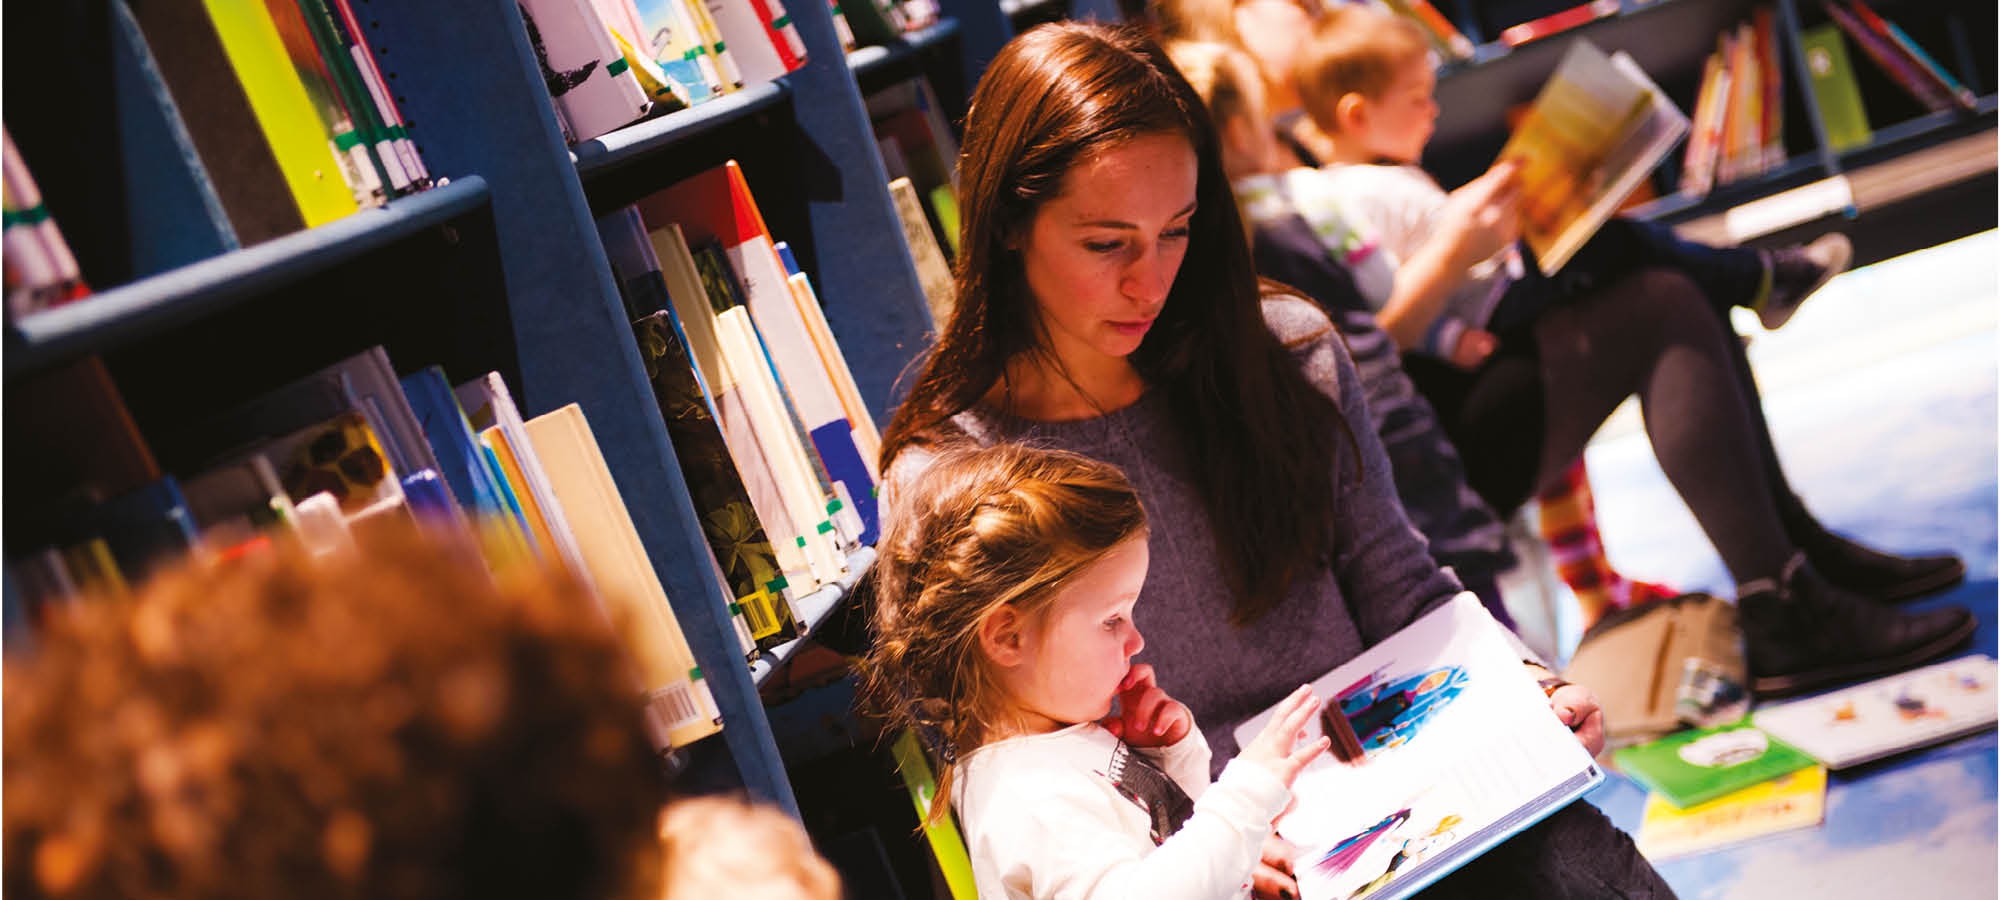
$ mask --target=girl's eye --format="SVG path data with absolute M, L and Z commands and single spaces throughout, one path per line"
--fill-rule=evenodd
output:
M 1124 616 L 1114 616 L 1104 621 L 1104 627 L 1108 630 L 1115 630 L 1117 626 L 1124 621 Z

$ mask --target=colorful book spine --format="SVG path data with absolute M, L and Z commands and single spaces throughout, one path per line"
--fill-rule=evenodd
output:
M 434 181 L 407 130 L 407 124 L 393 96 L 386 88 L 386 82 L 349 0 L 330 0 L 333 10 L 339 14 L 335 24 L 345 30 L 341 32 L 347 42 L 358 73 L 373 100 L 386 137 L 391 140 L 404 169 L 412 178 L 410 190 L 422 190 L 431 186 Z
M 1812 87 L 1815 110 L 1823 126 L 1829 147 L 1838 151 L 1865 145 L 1872 140 L 1872 133 L 1842 33 L 1836 25 L 1828 24 L 1801 31 L 1800 38 Z
M 1592 1 L 1544 17 L 1510 27 L 1500 33 L 1500 41 L 1508 47 L 1516 47 L 1531 41 L 1542 39 L 1617 13 L 1619 8 L 1619 0 L 1590 0 Z
M 360 207 L 375 207 L 385 202 L 388 194 L 376 162 L 371 159 L 368 147 L 355 127 L 352 116 L 299 2 L 295 0 L 265 0 L 265 6 L 283 42 L 285 50 L 307 94 L 332 140 L 336 157 L 343 163 L 342 172 Z
M 1782 164 L 1786 155 L 1783 136 L 1784 116 L 1783 68 L 1779 63 L 1775 14 L 1770 6 L 1758 7 L 1753 16 L 1762 98 L 1761 156 L 1760 171 L 1768 171 Z
M 74 300 L 89 294 L 77 264 L 26 165 L 5 129 L 0 127 L 0 143 L 4 143 L 4 154 L 0 154 L 0 208 L 4 208 L 4 231 L 0 231 L 0 265 L 4 265 L 7 316 L 15 317 Z
M 1470 40 L 1461 32 L 1428 0 L 1385 0 L 1388 6 L 1397 13 L 1415 21 L 1424 29 L 1426 36 L 1445 58 L 1454 61 L 1470 60 L 1474 54 L 1474 48 Z
M 790 72 L 792 68 L 779 50 L 779 43 L 771 38 L 769 20 L 746 0 L 689 0 L 702 3 L 717 27 L 722 41 L 734 58 L 745 83 L 761 83 L 774 80 Z
M 348 108 L 353 114 L 369 155 L 392 195 L 399 195 L 410 190 L 412 180 L 383 124 L 376 102 L 363 81 L 350 36 L 327 0 L 297 0 L 330 67 Z
M 789 71 L 793 71 L 804 65 L 807 60 L 807 52 L 782 0 L 750 0 L 751 5 L 765 26 L 766 34 Z
M 1719 48 L 1707 58 L 1692 122 L 1692 129 L 1685 153 L 1679 193 L 1691 197 L 1704 196 L 1713 188 L 1717 153 L 1721 144 L 1723 119 L 1726 111 L 1730 77 L 1725 62 L 1726 50 Z
M 702 41 L 708 46 L 720 80 L 720 93 L 727 93 L 746 87 L 746 82 L 742 67 L 724 39 L 722 31 L 703 0 L 678 0 L 689 19 L 693 21 Z
M 1869 28 L 1890 41 L 1926 80 L 1961 107 L 1970 110 L 1976 107 L 1976 96 L 1966 88 L 1897 25 L 1881 17 L 1861 0 L 1849 0 L 1852 10 Z
M 549 91 L 571 129 L 572 142 L 588 141 L 646 116 L 651 104 L 596 13 L 580 0 L 523 0 L 522 8 L 529 38 Z
M 645 26 L 643 51 L 655 61 L 670 81 L 681 86 L 694 105 L 720 95 L 722 83 L 709 46 L 703 39 L 700 29 L 689 13 L 686 0 L 638 0 L 636 7 Z
M 1855 13 L 1834 0 L 1827 0 L 1825 7 L 1830 17 L 1867 56 L 1903 89 L 1932 112 L 1941 112 L 1953 108 L 1956 101 L 1920 71 L 1921 67 L 1905 57 L 1892 41 L 1870 28 Z
M 287 55 L 276 27 L 263 5 L 232 0 L 204 0 L 223 48 L 244 89 L 263 136 L 270 147 L 307 227 L 323 224 L 356 212 L 358 207 L 341 173 L 341 162 Z

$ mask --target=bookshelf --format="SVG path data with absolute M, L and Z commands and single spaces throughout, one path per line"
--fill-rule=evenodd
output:
M 938 58 L 969 79 L 1011 34 L 998 7 L 981 0 L 892 46 L 843 54 L 826 4 L 794 3 L 790 11 L 810 60 L 784 79 L 566 146 L 517 6 L 507 0 L 471 0 L 448 11 L 431 5 L 358 0 L 354 7 L 427 164 L 448 185 L 244 249 L 231 231 L 123 0 L 103 4 L 51 4 L 13 19 L 5 39 L 8 124 L 97 294 L 82 303 L 21 317 L 4 336 L 8 408 L 35 403 L 38 374 L 101 353 L 143 434 L 172 470 L 175 423 L 218 410 L 378 343 L 404 372 L 440 363 L 455 380 L 499 370 L 528 417 L 580 403 L 726 721 L 722 734 L 685 748 L 694 785 L 739 787 L 796 813 L 796 802 L 756 688 L 797 644 L 775 651 L 754 670 L 743 663 L 724 597 L 593 219 L 729 158 L 739 158 L 775 236 L 789 243 L 812 280 L 866 402 L 885 422 L 902 370 L 927 342 L 927 309 L 901 233 L 856 78 Z M 808 630 L 834 610 L 873 559 L 872 547 L 852 556 L 849 577 L 804 599 Z M 5 473 L 16 486 L 34 479 L 19 448 L 34 438 L 20 431 L 10 440 Z M 34 89 L 34 75 L 74 76 L 62 97 Z
M 1462 184 L 1485 170 L 1510 134 L 1504 118 L 1507 107 L 1530 100 L 1557 64 L 1569 37 L 1585 37 L 1606 51 L 1628 51 L 1684 111 L 1692 111 L 1704 61 L 1721 32 L 1748 18 L 1759 5 L 1773 8 L 1784 84 L 1785 161 L 1762 173 L 1719 186 L 1702 198 L 1677 195 L 1680 153 L 1673 154 L 1654 179 L 1659 197 L 1629 211 L 1630 215 L 1677 224 L 1715 214 L 1755 199 L 1847 173 L 1856 168 L 1995 127 L 1994 48 L 1965 35 L 1992 33 L 1995 14 L 1990 5 L 1925 3 L 1914 0 L 1881 0 L 1870 5 L 1900 25 L 1979 98 L 1973 109 L 1930 113 L 1887 78 L 1850 43 L 1849 53 L 1874 135 L 1865 145 L 1836 150 L 1827 143 L 1799 34 L 1828 20 L 1818 0 L 1620 0 L 1614 13 L 1556 35 L 1509 48 L 1494 38 L 1503 28 L 1573 7 L 1579 0 L 1445 0 L 1436 4 L 1477 46 L 1473 60 L 1444 67 L 1439 74 L 1438 98 L 1442 111 L 1424 163 L 1447 187 Z

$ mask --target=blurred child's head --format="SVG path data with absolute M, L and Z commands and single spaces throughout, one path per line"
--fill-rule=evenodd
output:
M 1041 718 L 1089 721 L 1106 714 L 1127 661 L 1140 645 L 1129 614 L 1145 569 L 1145 515 L 1136 492 L 1117 468 L 1076 454 L 1008 445 L 944 450 L 920 478 L 900 490 L 900 507 L 882 540 L 873 574 L 877 638 L 867 664 L 868 694 L 892 726 L 912 726 L 946 761 Z M 1074 621 L 1087 621 L 1105 640 L 1084 649 L 1090 659 L 1067 658 L 1078 647 L 1057 634 Z M 1097 697 L 1107 658 L 1122 652 L 1117 673 Z
M 128 602 L 88 598 L 49 620 L 28 654 L 8 657 L 5 681 L 5 886 L 9 895 L 99 897 L 634 897 L 657 886 L 656 816 L 666 794 L 661 768 L 643 732 L 637 685 L 590 591 L 575 579 L 523 570 L 498 579 L 463 554 L 408 528 L 358 533 L 359 548 L 320 559 L 298 546 L 282 546 L 219 566 L 187 564 L 157 576 Z
M 1320 21 L 1296 65 L 1298 88 L 1305 110 L 1322 131 L 1334 139 L 1341 161 L 1387 160 L 1399 163 L 1417 163 L 1433 129 L 1438 110 L 1433 96 L 1436 83 L 1430 47 L 1419 25 L 1406 18 L 1358 4 L 1331 9 Z
M 1166 46 L 1167 54 L 1204 101 L 1219 136 L 1224 168 L 1232 180 L 1249 175 L 1268 173 L 1283 167 L 1283 151 L 1271 126 L 1264 81 L 1250 57 L 1240 49 L 1219 41 L 1174 41 Z
M 837 873 L 815 850 L 801 824 L 773 808 L 731 797 L 690 797 L 670 804 L 660 818 L 660 837 L 663 854 L 664 886 L 660 900 L 705 900 L 727 897 L 733 900 L 841 900 L 841 886 Z

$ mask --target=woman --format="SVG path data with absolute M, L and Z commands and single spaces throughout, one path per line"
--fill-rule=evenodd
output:
M 963 247 L 956 272 L 958 309 L 885 435 L 882 463 L 893 485 L 910 484 L 937 444 L 1020 439 L 1078 452 L 1121 465 L 1148 507 L 1152 569 L 1144 587 L 1149 641 L 1145 658 L 1190 707 L 1219 760 L 1235 756 L 1234 725 L 1408 623 L 1458 590 L 1455 579 L 1438 569 L 1400 508 L 1351 361 L 1324 315 L 1307 301 L 1259 286 L 1201 100 L 1149 41 L 1098 25 L 1066 24 L 1033 29 L 1002 49 L 979 84 L 968 118 L 961 169 Z M 1624 835 L 1589 805 L 1575 803 L 1437 885 L 1439 894 L 1598 895 L 1610 885 L 1630 897 L 1672 894 Z M 1602 746 L 1602 718 L 1586 688 L 1557 684 L 1551 706 L 1593 752 Z M 1268 869 L 1258 885 L 1270 897 L 1287 887 Z

